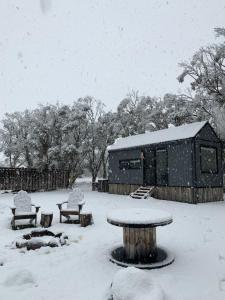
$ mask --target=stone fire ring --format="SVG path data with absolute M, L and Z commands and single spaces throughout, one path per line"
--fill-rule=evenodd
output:
M 68 237 L 63 233 L 62 232 L 55 234 L 52 232 L 48 230 L 44 229 L 39 229 L 41 230 L 34 230 L 27 234 L 24 234 L 21 239 L 16 241 L 16 247 L 19 248 L 25 248 L 25 246 L 27 250 L 34 250 L 38 249 L 42 247 L 57 247 L 62 246 L 67 244 Z M 49 238 L 48 242 L 44 239 L 48 237 L 50 237 Z
M 123 227 L 123 246 L 116 247 L 111 250 L 110 261 L 124 267 L 133 266 L 144 269 L 151 269 L 160 268 L 169 265 L 174 261 L 174 257 L 170 251 L 164 248 L 157 246 L 156 239 L 156 226 L 164 226 L 172 223 L 172 216 L 168 213 L 164 211 L 153 209 L 144 209 L 132 208 L 130 209 L 117 209 L 108 214 L 107 219 L 108 223 L 116 226 Z

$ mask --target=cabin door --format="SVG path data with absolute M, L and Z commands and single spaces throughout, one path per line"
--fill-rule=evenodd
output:
M 144 154 L 143 167 L 144 174 L 143 175 L 143 182 L 145 186 L 154 186 L 156 183 L 156 177 L 155 160 L 155 151 L 151 150 L 146 150 Z
M 162 186 L 168 185 L 168 161 L 167 150 L 165 149 L 161 149 L 156 151 L 156 169 L 157 185 Z

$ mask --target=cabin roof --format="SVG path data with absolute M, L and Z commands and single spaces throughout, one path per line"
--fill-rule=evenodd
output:
M 195 137 L 198 132 L 204 127 L 207 122 L 208 121 L 203 121 L 201 122 L 196 122 L 175 127 L 175 126 L 160 130 L 126 137 L 124 138 L 118 138 L 115 142 L 115 143 L 109 146 L 108 149 L 110 151 L 136 147 L 166 142 L 191 138 Z

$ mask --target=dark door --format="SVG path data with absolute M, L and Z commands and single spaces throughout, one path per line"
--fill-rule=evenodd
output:
M 165 149 L 161 149 L 156 151 L 156 169 L 157 185 L 163 185 L 161 186 L 168 185 L 168 159 L 167 150 Z
M 155 163 L 155 151 L 151 150 L 146 150 L 144 154 L 144 163 L 143 167 L 144 175 L 144 185 L 153 186 L 155 185 L 156 181 Z

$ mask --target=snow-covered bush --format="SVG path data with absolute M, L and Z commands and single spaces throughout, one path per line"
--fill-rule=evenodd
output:
M 164 300 L 164 294 L 162 290 L 159 285 L 154 282 L 150 275 L 147 271 L 141 270 L 133 267 L 130 267 L 119 270 L 115 275 L 112 283 L 111 292 L 113 300 Z

